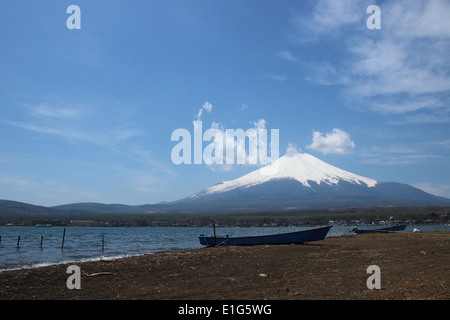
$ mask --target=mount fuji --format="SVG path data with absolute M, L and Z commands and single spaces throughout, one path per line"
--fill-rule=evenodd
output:
M 450 199 L 436 196 L 405 184 L 390 182 L 382 182 L 346 171 L 331 165 L 309 154 L 303 153 L 282 156 L 270 164 L 234 180 L 222 182 L 180 200 L 155 204 L 136 205 L 132 206 L 117 204 L 85 203 L 78 203 L 49 207 L 43 207 L 12 201 L 0 200 L 0 217 L 5 215 L 24 216 L 62 216 L 82 214 L 125 214 L 129 213 L 140 214 L 159 213 L 202 214 L 252 213 L 298 211 L 305 210 L 320 210 L 381 207 L 389 206 L 398 207 L 414 207 L 418 206 L 441 207 L 450 207 Z
M 450 199 L 435 196 L 408 185 L 394 182 L 382 182 L 352 173 L 333 166 L 309 154 L 303 153 L 298 153 L 291 155 L 286 155 L 265 166 L 234 180 L 222 182 L 183 199 L 169 203 L 170 207 L 180 212 L 244 212 L 340 208 L 386 206 L 450 206 Z

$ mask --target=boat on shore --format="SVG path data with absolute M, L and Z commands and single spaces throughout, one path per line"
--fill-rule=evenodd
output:
M 293 244 L 323 240 L 326 236 L 331 227 L 332 226 L 323 227 L 294 232 L 268 235 L 254 236 L 233 237 L 229 235 L 216 235 L 208 236 L 200 235 L 199 238 L 200 244 L 207 246 L 229 245 L 238 246 L 260 245 L 271 244 Z
M 403 231 L 406 227 L 406 225 L 397 225 L 393 226 L 375 229 L 359 229 L 356 227 L 355 226 L 352 230 L 353 232 L 358 234 L 369 233 L 387 233 L 392 232 Z

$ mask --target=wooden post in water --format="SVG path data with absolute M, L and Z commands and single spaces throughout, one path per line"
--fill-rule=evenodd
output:
M 17 249 L 19 249 L 20 243 L 20 235 L 18 236 L 17 245 Z
M 61 250 L 63 250 L 65 238 L 66 228 L 64 228 L 63 237 L 62 243 Z
M 44 236 L 42 235 L 41 237 L 40 248 L 42 251 L 43 247 L 43 240 Z

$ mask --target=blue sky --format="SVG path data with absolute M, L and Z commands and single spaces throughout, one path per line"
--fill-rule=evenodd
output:
M 335 166 L 373 179 L 406 183 L 439 195 L 450 197 L 450 25 L 450 3 L 446 1 L 399 0 L 395 1 L 331 0 L 305 1 L 283 0 L 221 0 L 37 1 L 3 0 L 0 7 L 0 198 L 51 206 L 66 203 L 91 201 L 107 203 L 140 204 L 180 199 L 224 180 L 230 180 L 256 169 L 255 165 L 214 166 L 173 164 L 170 151 L 178 143 L 171 141 L 171 134 L 177 127 L 193 131 L 193 123 L 206 101 L 211 107 L 200 114 L 204 129 L 214 127 L 247 130 L 263 119 L 266 129 L 279 129 L 279 151 L 282 156 L 288 148 L 309 153 Z M 72 4 L 79 6 L 81 13 L 81 29 L 67 29 L 66 21 L 71 15 L 65 11 Z M 368 29 L 366 22 L 371 15 L 365 11 L 369 5 L 378 5 L 381 11 L 381 29 Z

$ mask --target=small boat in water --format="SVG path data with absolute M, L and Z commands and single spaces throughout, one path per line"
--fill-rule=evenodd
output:
M 199 238 L 200 244 L 207 246 L 227 245 L 240 246 L 274 244 L 293 244 L 306 242 L 323 240 L 326 236 L 331 227 L 331 226 L 330 226 L 300 231 L 287 233 L 269 235 L 253 236 L 234 237 L 227 235 L 218 235 L 208 236 L 200 235 Z
M 356 227 L 355 226 L 352 230 L 353 232 L 358 234 L 367 233 L 387 233 L 391 232 L 402 231 L 405 229 L 406 225 L 396 225 L 394 226 L 381 228 L 375 229 L 365 229 L 361 230 Z

